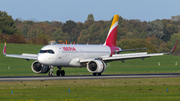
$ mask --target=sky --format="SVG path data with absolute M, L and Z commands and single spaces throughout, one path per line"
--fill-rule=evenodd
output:
M 138 19 L 142 21 L 152 21 L 158 19 L 171 19 L 171 15 L 172 16 L 180 15 L 180 0 L 0 0 L 0 11 L 5 11 L 10 15 L 11 15 L 13 19 L 20 18 L 23 20 L 45 21 L 59 21 L 64 23 L 69 20 L 72 20 L 76 22 L 85 22 L 89 14 L 93 14 L 95 21 L 103 20 L 106 21 L 111 20 L 111 19 L 116 13 L 125 19 Z

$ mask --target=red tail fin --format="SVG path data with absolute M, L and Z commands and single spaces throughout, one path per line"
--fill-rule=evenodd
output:
M 119 15 L 115 15 L 110 28 L 108 35 L 106 39 L 106 42 L 103 44 L 111 47 L 112 46 L 116 46 L 117 35 L 118 29 L 118 25 Z

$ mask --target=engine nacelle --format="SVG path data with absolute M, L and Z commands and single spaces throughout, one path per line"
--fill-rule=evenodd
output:
M 106 63 L 105 65 L 104 61 L 98 60 L 91 60 L 93 61 L 89 61 L 87 65 L 87 70 L 92 73 L 100 73 L 104 72 L 106 68 Z
M 34 61 L 31 66 L 32 71 L 35 73 L 46 73 L 50 70 L 49 66 L 40 64 L 38 61 Z

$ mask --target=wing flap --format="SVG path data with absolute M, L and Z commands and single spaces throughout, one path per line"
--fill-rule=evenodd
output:
M 37 54 L 33 54 L 23 53 L 22 56 L 33 57 L 37 57 Z

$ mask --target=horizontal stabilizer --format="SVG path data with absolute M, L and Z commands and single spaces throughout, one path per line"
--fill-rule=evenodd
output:
M 115 54 L 111 56 L 113 57 L 126 56 L 130 56 L 139 55 L 144 55 L 148 53 L 146 52 L 142 52 L 138 53 L 134 53 L 124 54 Z
M 149 48 L 139 48 L 137 49 L 128 49 L 116 51 L 116 53 L 121 52 L 131 51 L 140 50 L 145 50 Z

